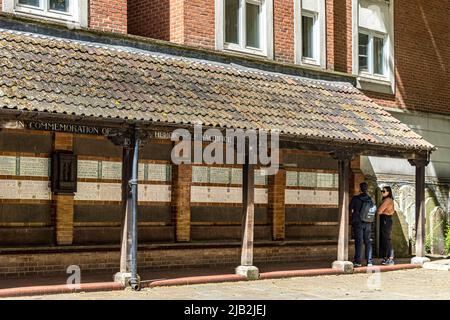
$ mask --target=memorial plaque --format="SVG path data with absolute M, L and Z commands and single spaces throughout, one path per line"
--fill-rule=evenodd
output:
M 334 178 L 333 174 L 323 173 L 318 173 L 317 176 L 317 187 L 322 188 L 333 188 L 334 184 Z
M 296 204 L 297 202 L 297 190 L 294 190 L 288 189 L 286 190 L 285 191 L 285 204 Z
M 191 189 L 191 202 L 208 202 L 208 200 L 209 190 L 208 192 L 209 187 L 201 186 L 192 186 Z
M 20 181 L 14 180 L 0 180 L 0 199 L 19 199 L 19 189 L 18 182 Z
M 286 171 L 286 186 L 298 187 L 298 173 L 294 171 Z
M 242 188 L 227 188 L 227 203 L 242 203 Z
M 216 167 L 211 167 L 210 170 L 210 183 L 214 183 L 229 184 L 231 179 L 230 178 L 230 168 Z
M 316 204 L 320 204 L 320 202 L 318 200 L 318 195 L 316 190 L 298 190 L 298 196 L 296 204 L 312 205 Z
M 170 186 L 168 185 L 147 185 L 146 188 L 145 193 L 146 191 L 146 196 L 144 201 L 157 202 L 170 202 L 171 200 L 171 193 Z
M 20 157 L 20 176 L 30 176 L 49 177 L 49 168 L 50 160 L 49 158 L 27 157 Z
M 339 188 L 339 174 L 334 174 L 334 188 Z
M 254 175 L 254 184 L 257 185 L 266 185 L 268 180 L 268 176 L 266 175 L 266 171 L 265 169 L 261 169 L 259 170 L 255 170 Z
M 209 189 L 209 201 L 207 202 L 220 203 L 228 203 L 227 188 L 223 187 L 212 187 L 210 188 Z
M 99 199 L 100 184 L 98 183 L 93 183 L 79 182 L 77 186 L 77 192 L 75 193 L 74 200 L 96 201 L 100 200 Z
M 331 203 L 329 204 L 336 205 L 337 207 L 339 200 L 339 195 L 338 191 L 332 191 L 331 194 L 330 199 Z
M 79 160 L 78 163 L 78 178 L 82 178 L 99 179 L 99 161 L 85 160 Z
M 120 162 L 102 161 L 102 165 L 101 176 L 102 179 L 106 179 L 121 180 L 122 178 L 122 165 Z
M 192 180 L 193 182 L 202 183 L 208 183 L 209 181 L 209 169 L 208 167 L 200 166 L 193 166 L 192 169 Z
M 243 177 L 243 170 L 239 168 L 232 168 L 231 171 L 231 183 L 234 184 L 242 184 Z
M 141 181 L 147 180 L 147 164 L 145 163 L 139 163 L 138 166 L 138 180 Z
M 254 202 L 258 204 L 267 204 L 268 202 L 268 189 L 262 188 L 255 188 Z
M 23 180 L 18 182 L 19 188 L 19 198 L 22 199 L 48 200 L 51 199 L 51 190 L 49 186 L 49 181 L 29 181 Z
M 313 172 L 299 172 L 298 175 L 298 186 L 303 187 L 316 187 L 317 185 L 317 174 Z
M 122 191 L 121 184 L 119 183 L 100 183 L 99 198 L 100 201 L 121 201 L 122 199 Z
M 148 180 L 155 181 L 170 181 L 169 176 L 170 169 L 169 165 L 165 164 L 148 164 Z
M 17 157 L 7 156 L 0 156 L 0 175 L 17 175 L 16 168 Z

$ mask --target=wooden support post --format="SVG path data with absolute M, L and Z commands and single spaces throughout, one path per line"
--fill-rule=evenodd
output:
M 339 178 L 339 232 L 337 254 L 337 261 L 333 262 L 332 267 L 336 269 L 339 269 L 347 273 L 353 272 L 353 264 L 348 261 L 349 228 L 349 188 L 350 162 L 353 156 L 351 153 L 343 152 L 334 153 L 334 158 L 338 160 Z
M 416 229 L 416 244 L 415 242 L 416 256 L 412 260 L 412 264 L 419 264 L 421 265 L 426 262 L 431 261 L 425 257 L 425 225 L 426 221 L 425 202 L 425 169 L 429 162 L 427 159 L 422 159 L 418 160 L 409 160 L 410 164 L 416 167 L 416 219 L 415 223 Z
M 253 266 L 253 250 L 254 228 L 254 164 L 245 163 L 243 170 L 243 215 L 242 228 L 243 226 L 242 235 L 242 242 L 241 265 L 246 266 Z
M 108 137 L 114 144 L 119 145 L 123 147 L 122 169 L 122 201 L 123 219 L 121 241 L 120 272 L 115 274 L 114 280 L 127 286 L 130 285 L 135 291 L 140 288 L 140 280 L 137 271 L 137 224 L 138 188 L 138 168 L 139 148 L 141 141 L 141 134 L 139 129 L 135 127 L 125 129 L 112 131 Z
M 122 169 L 122 224 L 121 247 L 120 273 L 131 273 L 131 244 L 132 238 L 131 231 L 129 227 L 131 223 L 131 219 L 130 208 L 131 201 L 128 201 L 128 199 L 131 195 L 129 186 L 128 182 L 131 176 L 131 150 L 129 146 L 123 146 Z
M 247 140 L 245 151 L 245 162 L 243 166 L 243 181 L 242 192 L 243 206 L 242 229 L 243 227 L 242 237 L 241 265 L 236 268 L 236 273 L 244 276 L 251 280 L 255 280 L 259 278 L 259 270 L 253 264 L 253 252 L 254 230 L 254 164 L 251 164 L 249 156 L 251 152 L 256 152 L 256 150 L 252 149 Z

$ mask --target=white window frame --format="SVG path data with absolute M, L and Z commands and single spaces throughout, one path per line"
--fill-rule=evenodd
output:
M 72 27 L 88 27 L 88 0 L 70 0 L 68 13 L 49 9 L 49 0 L 40 0 L 40 7 L 31 6 L 19 3 L 19 0 L 3 0 L 3 4 L 2 8 L 4 12 L 25 16 L 37 18 L 43 18 L 50 21 L 59 22 L 63 22 Z
M 359 75 L 366 77 L 370 77 L 381 81 L 386 80 L 388 68 L 387 69 L 388 59 L 388 51 L 387 49 L 388 45 L 387 38 L 388 38 L 387 34 L 359 27 L 358 34 L 363 34 L 367 35 L 369 40 L 368 43 L 367 53 L 368 65 L 368 71 L 363 71 L 359 70 L 359 64 L 358 67 L 358 71 Z M 382 47 L 383 55 L 383 62 L 382 60 L 383 73 L 379 74 L 375 73 L 374 68 L 374 58 L 375 60 L 374 53 L 375 55 L 374 48 L 374 38 L 379 38 L 383 39 L 383 49 Z M 359 63 L 359 50 L 358 52 L 358 65 Z
M 215 21 L 216 43 L 216 50 L 223 50 L 248 54 L 262 56 L 273 59 L 273 0 L 239 0 L 239 44 L 229 43 L 225 42 L 225 0 L 215 0 Z M 260 24 L 260 33 L 261 31 L 260 42 L 261 48 L 254 48 L 246 46 L 246 3 L 261 5 Z
M 394 32 L 393 28 L 394 24 L 394 0 L 372 0 L 375 2 L 380 1 L 389 2 L 389 21 L 387 21 L 387 33 L 383 33 L 365 28 L 359 27 L 359 0 L 352 0 L 352 52 L 352 73 L 357 76 L 357 88 L 372 91 L 390 94 L 395 94 L 394 57 Z M 384 39 L 384 75 L 373 74 L 373 36 L 383 37 Z M 368 61 L 369 72 L 359 72 L 359 33 L 369 34 Z
M 318 12 L 311 11 L 302 9 L 302 0 L 294 0 L 294 35 L 295 57 L 295 63 L 302 65 L 324 68 L 325 70 L 326 66 L 326 13 L 325 0 L 318 0 Z M 302 16 L 314 17 L 314 42 L 314 58 L 303 57 L 302 24 Z

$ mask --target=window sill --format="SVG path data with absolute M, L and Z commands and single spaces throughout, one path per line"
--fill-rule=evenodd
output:
M 381 79 L 377 77 L 371 77 L 364 75 L 359 75 L 357 78 L 357 88 L 363 90 L 371 91 L 376 92 L 387 94 L 394 94 L 394 90 L 393 90 L 391 81 L 390 81 L 386 79 Z
M 14 10 L 13 14 L 19 16 L 25 17 L 28 18 L 39 19 L 47 21 L 52 22 L 63 24 L 68 27 L 78 29 L 82 28 L 82 26 L 80 22 L 74 21 L 69 15 L 68 17 L 64 16 L 64 18 L 60 18 L 49 16 L 44 14 L 40 14 L 32 12 L 28 12 L 16 10 Z
M 309 67 L 317 69 L 325 69 L 325 67 L 321 65 L 322 64 L 314 60 L 306 59 L 301 59 L 299 63 L 298 64 L 302 66 Z
M 255 50 L 244 48 L 239 47 L 226 44 L 225 43 L 222 50 L 228 52 L 243 54 L 252 56 L 263 57 L 268 57 L 267 53 L 266 55 L 262 50 Z

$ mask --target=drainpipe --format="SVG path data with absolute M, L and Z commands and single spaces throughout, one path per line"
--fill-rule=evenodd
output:
M 131 190 L 132 199 L 131 208 L 131 230 L 132 235 L 131 254 L 131 274 L 130 285 L 132 289 L 137 291 L 140 290 L 140 284 L 137 273 L 137 230 L 137 211 L 138 189 L 138 164 L 139 146 L 139 142 L 138 129 L 134 126 L 132 133 L 132 139 L 131 143 L 133 147 L 132 174 L 129 183 Z

